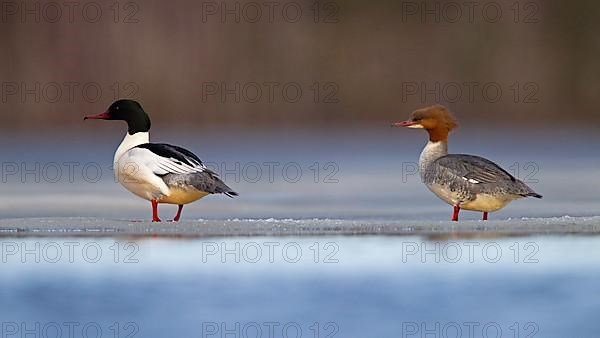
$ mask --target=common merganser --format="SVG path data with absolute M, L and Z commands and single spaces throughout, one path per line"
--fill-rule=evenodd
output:
M 421 153 L 419 161 L 419 168 L 422 181 L 434 194 L 454 208 L 453 212 L 452 221 L 458 221 L 458 216 L 460 209 L 483 212 L 483 220 L 488 220 L 488 212 L 494 212 L 504 207 L 513 200 L 525 197 L 543 198 L 528 186 L 491 161 L 478 156 L 459 154 L 448 154 L 448 134 L 458 126 L 456 121 L 452 115 L 444 106 L 435 105 L 414 111 L 409 120 L 392 124 L 392 126 L 425 129 L 429 134 L 429 141 Z
M 114 102 L 105 113 L 86 117 L 83 119 L 119 120 L 126 121 L 128 125 L 128 132 L 121 144 L 116 151 L 114 158 L 114 165 L 116 178 L 126 189 L 138 196 L 151 202 L 153 211 L 153 222 L 160 222 L 158 215 L 158 203 L 179 205 L 178 211 L 172 222 L 178 222 L 184 205 L 191 203 L 210 194 L 222 193 L 230 197 L 239 195 L 218 178 L 217 174 L 208 169 L 196 155 L 183 148 L 167 144 L 149 143 L 150 118 L 138 102 L 125 99 Z

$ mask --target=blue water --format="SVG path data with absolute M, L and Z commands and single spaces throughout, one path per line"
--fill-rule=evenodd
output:
M 600 238 L 568 236 L 561 237 L 477 238 L 362 237 L 266 238 L 183 240 L 158 240 L 116 241 L 108 239 L 4 239 L 2 249 L 2 276 L 0 280 L 0 315 L 3 325 L 3 337 L 19 337 L 27 329 L 41 332 L 35 337 L 54 336 L 55 326 L 62 327 L 62 336 L 66 337 L 68 325 L 73 325 L 77 337 L 95 337 L 99 329 L 102 337 L 362 337 L 426 337 L 470 337 L 471 328 L 476 337 L 597 337 L 600 327 L 597 319 L 600 307 L 597 290 L 600 279 Z

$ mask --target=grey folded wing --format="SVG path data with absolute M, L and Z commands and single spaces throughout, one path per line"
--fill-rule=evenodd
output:
M 217 174 L 207 169 L 205 171 L 196 173 L 184 174 L 172 174 L 174 173 L 167 174 L 162 177 L 163 181 L 170 187 L 180 187 L 183 189 L 193 187 L 197 190 L 212 194 L 224 194 L 230 197 L 238 196 L 238 194 L 229 187 L 219 178 Z
M 441 181 L 451 182 L 457 189 L 468 190 L 474 193 L 507 194 L 526 196 L 541 197 L 524 183 L 493 162 L 484 158 L 478 156 L 459 154 L 452 154 L 441 157 L 432 163 L 432 176 L 430 179 Z

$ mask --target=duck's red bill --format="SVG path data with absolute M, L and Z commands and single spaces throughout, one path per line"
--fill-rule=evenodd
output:
M 104 120 L 109 119 L 110 115 L 109 116 L 108 112 L 105 112 L 100 114 L 94 115 L 92 115 L 84 117 L 84 120 L 91 119 L 97 119 Z
M 393 127 L 405 127 L 410 126 L 415 124 L 414 122 L 410 121 L 403 121 L 401 122 L 397 122 L 392 124 Z

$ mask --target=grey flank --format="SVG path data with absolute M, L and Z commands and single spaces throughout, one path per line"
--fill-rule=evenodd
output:
M 524 197 L 534 197 L 539 198 L 543 197 L 535 192 L 523 182 L 517 179 L 494 163 L 484 158 L 478 156 L 459 154 L 452 154 L 440 157 L 428 166 L 428 168 L 424 171 L 423 180 L 425 184 L 439 184 L 447 187 L 452 191 L 457 193 L 464 202 L 474 200 L 478 194 L 489 194 L 495 196 L 510 195 Z

